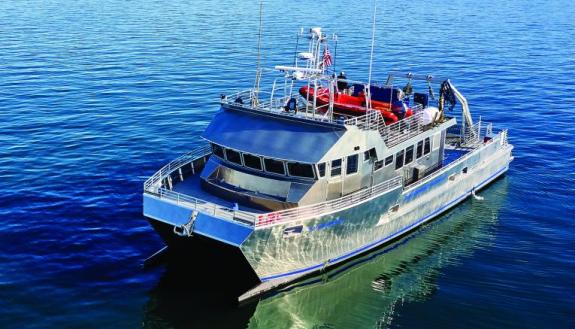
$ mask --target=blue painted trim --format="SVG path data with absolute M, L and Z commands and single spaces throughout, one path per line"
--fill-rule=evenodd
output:
M 313 266 L 293 271 L 282 274 L 274 275 L 268 277 L 262 278 L 261 279 L 262 283 L 263 282 L 282 277 L 289 276 L 301 273 L 306 272 L 317 269 L 323 266 L 323 264 L 318 264 Z
M 355 255 L 384 243 L 404 233 L 415 226 L 417 226 L 438 214 L 446 210 L 463 199 L 469 196 L 474 189 L 480 188 L 495 178 L 508 169 L 507 165 L 500 169 L 492 175 L 457 198 L 444 205 L 433 212 L 423 217 L 414 223 L 389 236 L 388 236 L 377 241 L 366 245 L 348 253 L 328 261 L 328 264 L 332 265 Z M 262 282 L 293 275 L 311 271 L 324 266 L 325 264 L 321 263 L 309 267 L 281 274 L 274 275 L 262 278 L 261 279 Z

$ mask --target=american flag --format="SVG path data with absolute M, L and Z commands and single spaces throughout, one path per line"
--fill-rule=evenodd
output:
M 332 65 L 333 64 L 331 54 L 327 46 L 324 49 L 323 57 L 322 59 L 323 65 L 324 67 L 328 67 Z

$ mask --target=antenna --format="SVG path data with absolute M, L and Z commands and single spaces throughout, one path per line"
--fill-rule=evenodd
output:
M 257 67 L 255 83 L 254 92 L 254 96 L 252 99 L 252 106 L 256 106 L 258 105 L 261 74 L 261 45 L 262 25 L 262 21 L 263 3 L 264 2 L 260 1 L 259 20 L 258 42 L 257 63 Z
M 372 34 L 371 51 L 370 56 L 369 71 L 367 88 L 366 97 L 366 103 L 368 111 L 372 109 L 371 104 L 371 93 L 370 89 L 371 84 L 372 68 L 375 38 L 375 27 L 376 17 L 377 3 L 378 2 L 374 1 L 373 23 L 372 24 Z
M 373 57 L 374 49 L 375 33 L 376 19 L 377 3 L 378 2 L 374 1 L 373 24 L 372 22 L 372 34 L 371 51 L 370 58 L 369 71 L 368 82 L 368 86 L 371 84 L 372 68 Z

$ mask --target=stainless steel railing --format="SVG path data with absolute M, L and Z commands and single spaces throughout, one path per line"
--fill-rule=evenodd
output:
M 211 154 L 211 147 L 207 144 L 199 147 L 175 159 L 163 167 L 159 170 L 153 175 L 145 181 L 144 186 L 145 191 L 153 192 L 157 192 L 157 189 L 161 187 L 161 182 L 171 174 L 171 173 L 185 165 L 195 160 L 208 155 Z
M 260 214 L 226 207 L 188 195 L 171 190 L 163 185 L 163 181 L 169 178 L 171 174 L 182 167 L 210 154 L 211 150 L 206 146 L 202 146 L 177 158 L 159 170 L 144 183 L 145 192 L 194 210 L 220 218 L 238 222 L 259 228 L 297 220 L 302 220 L 325 215 L 373 198 L 389 190 L 402 186 L 402 177 L 399 176 L 368 188 L 347 195 L 340 198 L 311 205 L 279 211 Z
M 288 100 L 293 97 L 297 100 L 299 104 L 303 104 L 305 99 L 298 94 L 294 94 L 282 97 L 271 98 L 272 93 L 261 91 L 257 94 L 250 90 L 233 93 L 221 99 L 221 103 L 238 108 L 253 111 L 265 112 L 288 117 L 296 117 L 318 122 L 325 122 L 336 123 L 336 121 L 329 117 L 316 112 L 321 109 L 327 108 L 327 105 L 316 107 L 315 111 L 306 111 L 306 107 L 301 107 L 298 105 L 298 113 L 284 111 L 284 107 Z
M 165 188 L 159 188 L 157 191 L 157 195 L 162 199 L 167 199 L 173 201 L 177 204 L 207 214 L 220 218 L 240 222 L 248 225 L 253 226 L 255 221 L 255 214 L 250 212 L 232 209 L 225 207 L 197 198 L 184 194 L 172 191 Z
M 392 147 L 417 135 L 424 131 L 424 127 L 422 117 L 424 113 L 420 111 L 415 113 L 409 117 L 386 126 L 380 126 L 379 130 L 381 135 L 385 142 L 388 147 Z
M 340 198 L 311 205 L 262 214 L 258 215 L 256 221 L 256 227 L 272 226 L 279 224 L 284 224 L 292 221 L 301 220 L 322 216 L 331 213 L 353 206 L 378 196 L 386 192 L 402 186 L 403 184 L 402 176 L 398 176 L 374 186 L 349 194 Z
M 493 129 L 491 124 L 489 123 L 485 126 L 486 123 L 480 120 L 471 126 L 458 125 L 448 128 L 447 133 L 449 135 L 454 135 L 459 138 L 460 145 L 468 147 L 480 143 L 483 136 L 493 135 Z
M 177 158 L 166 165 L 159 170 L 144 183 L 144 189 L 145 193 L 153 194 L 161 199 L 169 200 L 179 205 L 221 218 L 234 221 L 253 226 L 255 222 L 255 214 L 250 212 L 243 211 L 229 208 L 185 194 L 173 191 L 165 187 L 163 181 L 172 179 L 170 175 L 184 166 L 190 164 L 193 166 L 194 161 L 207 156 L 211 154 L 211 148 L 207 145 L 203 145 Z

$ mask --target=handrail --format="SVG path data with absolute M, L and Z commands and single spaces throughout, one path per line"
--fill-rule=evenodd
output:
M 451 127 L 447 129 L 447 133 L 459 136 L 461 146 L 471 146 L 477 144 L 481 142 L 481 137 L 483 136 L 492 135 L 492 126 L 489 122 L 484 130 L 484 134 L 482 136 L 482 125 L 485 125 L 486 123 L 480 120 L 473 125 L 469 126 L 459 124 Z
M 185 206 L 203 213 L 212 215 L 215 217 L 234 221 L 238 221 L 248 225 L 254 226 L 255 214 L 247 211 L 237 210 L 217 205 L 217 204 L 200 199 L 184 194 L 172 191 L 165 188 L 159 188 L 157 193 L 160 198 L 172 200 L 176 202 L 176 204 Z
M 414 112 L 413 115 L 388 125 L 383 118 L 380 112 L 376 110 L 369 111 L 364 115 L 348 119 L 344 121 L 344 124 L 355 126 L 362 130 L 368 130 L 377 129 L 388 147 L 394 146 L 419 134 L 424 131 L 422 106 L 418 104 L 411 108 Z
M 325 122 L 339 124 L 341 123 L 337 121 L 319 113 L 312 114 L 306 111 L 290 112 L 285 111 L 284 107 L 288 100 L 293 97 L 302 101 L 305 100 L 298 94 L 294 94 L 282 97 L 275 98 L 270 101 L 267 97 L 263 97 L 263 101 L 258 100 L 255 106 L 253 106 L 256 95 L 250 90 L 245 90 L 227 96 L 221 99 L 221 104 L 233 106 L 242 109 L 262 112 L 289 117 L 296 117 L 317 122 Z M 268 92 L 260 91 L 258 97 L 262 95 L 272 95 Z M 236 102 L 241 96 L 242 102 Z M 315 110 L 322 108 L 322 106 L 318 106 Z
M 403 186 L 403 176 L 397 176 L 393 178 L 373 186 L 358 191 L 336 199 L 305 206 L 267 213 L 258 215 L 256 221 L 256 227 L 271 226 L 279 224 L 284 224 L 292 221 L 303 220 L 324 215 L 345 209 L 362 202 L 369 200 L 395 188 Z
M 159 170 L 144 183 L 144 191 L 155 195 L 163 199 L 174 201 L 178 204 L 209 214 L 225 219 L 237 221 L 253 226 L 255 221 L 255 214 L 253 213 L 224 207 L 217 204 L 164 188 L 161 183 L 165 179 L 169 177 L 173 172 L 190 163 L 198 159 L 211 154 L 211 148 L 207 145 L 203 145 L 177 158 L 166 165 Z
M 420 111 L 415 113 L 409 117 L 386 126 L 380 126 L 379 129 L 380 133 L 388 147 L 392 147 L 417 135 L 424 131 L 423 119 L 422 117 L 424 112 Z
M 211 149 L 209 144 L 205 144 L 187 153 L 180 156 L 169 163 L 156 172 L 156 173 L 146 180 L 144 184 L 144 190 L 152 192 L 156 192 L 153 188 L 156 184 L 159 189 L 160 182 L 168 176 L 174 171 L 180 168 L 186 164 L 197 159 L 205 156 L 211 154 Z
M 471 151 L 465 154 L 454 161 L 445 166 L 440 167 L 441 170 L 438 170 L 431 174 L 407 186 L 406 190 L 419 186 L 437 177 L 445 172 L 445 170 L 452 168 L 456 166 L 469 158 L 474 155 L 476 151 L 489 146 L 489 143 L 481 143 L 474 146 Z M 494 139 L 495 142 L 499 136 L 500 149 L 507 147 L 507 129 L 505 129 L 500 131 Z
M 363 189 L 339 198 L 310 205 L 262 214 L 246 211 L 232 209 L 188 195 L 173 191 L 162 186 L 161 182 L 181 167 L 211 153 L 209 148 L 202 146 L 177 158 L 158 171 L 144 183 L 145 193 L 154 194 L 162 199 L 166 199 L 189 208 L 224 219 L 236 221 L 252 226 L 261 227 L 284 223 L 294 220 L 301 220 L 323 215 L 344 209 L 356 204 L 373 198 L 389 190 L 403 185 L 402 177 L 398 176 L 368 188 Z

